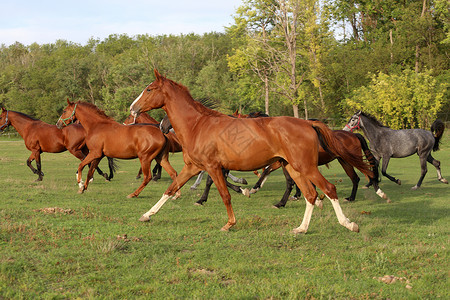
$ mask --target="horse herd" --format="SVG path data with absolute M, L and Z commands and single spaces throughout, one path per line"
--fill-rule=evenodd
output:
M 318 170 L 318 165 L 323 165 L 337 159 L 353 183 L 352 193 L 346 200 L 354 202 L 359 180 L 355 168 L 362 172 L 369 180 L 368 186 L 373 186 L 376 193 L 390 203 L 389 197 L 379 188 L 378 162 L 382 159 L 382 174 L 399 185 L 401 181 L 386 173 L 390 157 L 404 157 L 417 153 L 420 159 L 421 177 L 413 189 L 419 188 L 427 171 L 427 161 L 436 167 L 439 182 L 448 183 L 442 176 L 439 162 L 432 157 L 431 150 L 437 150 L 445 127 L 442 121 L 436 120 L 431 127 L 431 132 L 421 129 L 393 130 L 380 124 L 374 117 L 359 111 L 352 116 L 343 130 L 331 130 L 322 122 L 315 120 L 303 120 L 291 117 L 245 116 L 237 115 L 229 116 L 208 108 L 193 99 L 186 87 L 161 75 L 155 70 L 155 81 L 145 88 L 130 106 L 131 115 L 122 124 L 115 121 L 94 105 L 86 102 L 68 102 L 56 125 L 51 125 L 18 112 L 10 111 L 3 108 L 0 117 L 0 131 L 12 125 L 23 138 L 27 149 L 31 151 L 27 164 L 40 181 L 43 177 L 40 154 L 44 152 L 59 153 L 67 150 L 81 160 L 76 174 L 80 193 L 86 191 L 95 169 L 108 180 L 112 178 L 115 167 L 113 158 L 124 159 L 139 158 L 141 165 L 137 178 L 143 173 L 143 183 L 127 197 L 137 197 L 152 178 L 150 163 L 154 160 L 158 163 L 153 170 L 153 178 L 161 177 L 161 168 L 165 169 L 173 181 L 156 204 L 140 217 L 140 221 L 149 221 L 151 216 L 157 213 L 168 199 L 180 197 L 179 191 L 190 178 L 206 170 L 208 177 L 205 192 L 197 204 L 202 204 L 206 201 L 210 186 L 214 182 L 227 210 L 228 221 L 221 229 L 227 232 L 236 222 L 227 186 L 239 193 L 247 195 L 257 192 L 272 171 L 281 167 L 286 178 L 286 192 L 276 207 L 284 206 L 295 184 L 298 197 L 302 192 L 306 202 L 306 208 L 301 225 L 293 230 L 294 233 L 307 233 L 314 206 L 322 206 L 316 187 L 320 189 L 331 202 L 340 224 L 352 231 L 358 232 L 360 227 L 345 216 L 339 204 L 335 186 L 326 180 Z M 250 191 L 228 182 L 229 170 L 252 171 L 263 169 L 260 179 Z M 185 165 L 178 175 L 168 159 L 169 152 L 182 152 Z M 161 107 L 167 115 L 160 124 L 144 112 Z M 109 160 L 110 175 L 104 174 L 97 166 L 105 155 Z M 86 180 L 82 182 L 82 171 L 86 165 L 90 165 Z M 362 135 L 351 132 L 359 128 L 370 142 L 370 149 Z M 36 160 L 36 170 L 30 163 Z

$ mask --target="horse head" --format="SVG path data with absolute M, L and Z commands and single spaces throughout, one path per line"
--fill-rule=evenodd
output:
M 166 97 L 163 89 L 165 77 L 161 76 L 158 71 L 154 68 L 155 80 L 151 84 L 147 86 L 137 98 L 133 102 L 130 107 L 130 111 L 132 115 L 137 117 L 140 113 L 154 109 L 163 107 L 165 103 L 164 102 Z
M 75 122 L 76 120 L 75 112 L 76 112 L 77 103 L 71 102 L 67 99 L 68 106 L 65 107 L 67 108 L 64 108 L 63 112 L 58 120 L 56 124 L 56 126 L 60 129 L 65 126 L 67 126 Z
M 8 117 L 9 112 L 4 108 L 2 106 L 2 111 L 0 115 L 0 130 L 2 131 L 8 127 L 11 123 Z
M 343 130 L 348 131 L 353 131 L 356 129 L 360 129 L 361 123 L 361 115 L 362 111 L 360 110 L 359 110 L 350 118 L 348 122 L 343 129 Z
M 167 115 L 166 115 L 162 120 L 160 124 L 160 130 L 165 134 L 169 133 L 169 132 L 172 127 L 171 123 Z

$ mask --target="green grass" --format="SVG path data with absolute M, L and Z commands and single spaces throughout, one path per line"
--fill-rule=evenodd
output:
M 24 163 L 30 154 L 22 142 L 3 138 L 0 142 L 0 298 L 84 298 L 131 299 L 135 298 L 158 299 L 168 298 L 231 299 L 289 299 L 318 298 L 362 299 L 449 298 L 449 234 L 450 222 L 449 196 L 450 186 L 437 182 L 435 169 L 431 165 L 422 188 L 416 192 L 409 189 L 417 182 L 420 172 L 418 156 L 391 160 L 388 171 L 403 181 L 400 187 L 384 178 L 380 186 L 393 201 L 388 205 L 371 190 L 359 189 L 356 202 L 341 204 L 346 215 L 360 225 L 360 233 L 351 232 L 339 225 L 329 200 L 325 201 L 323 210 L 315 209 L 307 235 L 294 235 L 289 231 L 300 225 L 305 207 L 304 201 L 289 201 L 286 208 L 277 210 L 272 208 L 284 192 L 284 179 L 280 170 L 272 175 L 262 190 L 250 198 L 232 193 L 232 201 L 237 219 L 237 225 L 227 234 L 219 230 L 227 221 L 226 210 L 214 186 L 205 207 L 194 206 L 204 185 L 197 191 L 189 191 L 192 180 L 182 190 L 182 197 L 168 202 L 148 223 L 139 223 L 138 218 L 156 203 L 170 183 L 170 177 L 164 171 L 162 180 L 148 184 L 138 199 L 125 198 L 141 183 L 135 177 L 139 168 L 138 160 L 120 161 L 120 168 L 112 182 L 106 182 L 97 174 L 85 194 L 79 195 L 74 175 L 79 161 L 68 153 L 43 155 L 44 181 L 39 183 L 32 182 L 37 178 Z M 320 167 L 328 181 L 336 185 L 341 199 L 351 193 L 351 181 L 336 162 L 330 168 Z M 433 154 L 440 161 L 444 177 L 450 180 L 450 135 L 446 134 L 440 151 Z M 180 171 L 183 165 L 182 156 L 178 154 L 170 157 L 175 169 Z M 377 279 L 386 275 L 402 278 L 389 285 Z M 235 172 L 253 184 L 257 178 L 250 172 Z M 42 209 L 56 207 L 67 211 L 49 213 Z M 102 160 L 101 167 L 106 170 L 106 162 Z

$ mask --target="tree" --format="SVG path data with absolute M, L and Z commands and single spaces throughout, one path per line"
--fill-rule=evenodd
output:
M 361 87 L 357 89 L 353 92 L 352 97 L 346 99 L 347 111 L 359 109 L 374 115 L 378 119 L 385 124 L 395 129 L 416 128 L 429 128 L 434 120 L 442 105 L 443 101 L 444 91 L 448 88 L 448 84 L 438 84 L 435 78 L 431 77 L 431 72 L 420 73 L 416 73 L 410 70 L 404 70 L 401 75 L 388 75 L 381 72 L 377 75 L 372 75 L 370 85 Z

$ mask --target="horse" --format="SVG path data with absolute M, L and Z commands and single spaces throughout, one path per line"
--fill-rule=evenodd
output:
M 78 171 L 77 180 L 79 187 L 79 193 L 83 193 L 87 188 L 93 172 L 93 167 L 96 167 L 101 159 L 105 156 L 123 159 L 130 159 L 139 158 L 144 176 L 143 182 L 135 191 L 127 196 L 128 198 L 137 197 L 145 187 L 151 179 L 150 168 L 150 163 L 154 158 L 168 172 L 172 179 L 176 178 L 177 173 L 170 164 L 168 160 L 168 151 L 169 147 L 168 140 L 162 133 L 159 128 L 154 126 L 138 125 L 129 126 L 118 123 L 108 116 L 95 105 L 85 102 L 78 101 L 73 103 L 67 100 L 67 104 L 56 125 L 60 128 L 69 121 L 70 123 L 78 119 L 86 131 L 86 143 L 90 151 L 86 158 L 79 164 Z M 87 175 L 86 181 L 83 185 L 82 178 L 82 170 L 88 163 L 92 163 Z
M 123 122 L 124 125 L 144 124 L 148 124 L 152 126 L 160 126 L 160 122 L 159 122 L 146 113 L 143 113 L 136 117 L 135 117 L 130 114 Z M 176 135 L 172 132 L 165 132 L 165 136 L 170 140 L 170 147 L 169 152 L 173 153 L 177 153 L 182 151 L 182 147 Z M 161 177 L 162 167 L 157 162 L 152 171 L 153 177 L 152 181 L 158 181 Z M 142 174 L 142 167 L 137 174 L 136 179 L 140 178 Z
M 211 187 L 213 182 L 211 176 L 208 175 L 207 178 L 204 192 L 199 200 L 195 202 L 195 205 L 203 205 L 203 203 L 207 201 L 209 193 Z M 163 133 L 166 134 L 170 132 L 174 133 L 172 126 L 169 119 L 167 115 L 162 119 L 160 124 L 160 128 Z M 239 178 L 231 174 L 230 170 L 223 170 L 223 175 L 225 178 L 228 177 L 236 183 L 240 183 L 245 185 L 249 183 L 243 178 Z M 226 182 L 227 187 L 231 189 L 240 194 L 242 194 L 249 197 L 249 189 L 243 189 L 239 186 L 233 184 L 227 181 Z M 194 190 L 200 185 L 202 179 L 205 172 L 203 169 L 199 174 L 194 184 L 189 189 Z
M 51 125 L 20 112 L 8 110 L 2 107 L 2 111 L 0 117 L 0 130 L 2 131 L 9 126 L 13 126 L 23 139 L 27 149 L 31 151 L 31 154 L 27 160 L 27 165 L 33 173 L 38 175 L 37 182 L 43 180 L 44 172 L 43 174 L 40 154 L 44 152 L 53 153 L 59 153 L 68 151 L 82 161 L 89 152 L 85 142 L 86 133 L 83 127 L 79 124 L 74 124 L 61 130 L 54 125 Z M 101 169 L 97 167 L 96 171 L 108 181 L 113 178 L 113 174 L 115 170 L 115 164 L 113 160 L 108 157 L 108 163 L 110 171 L 110 175 L 103 173 Z M 36 169 L 31 165 L 32 161 L 36 161 Z
M 341 145 L 336 141 L 329 128 L 320 121 L 311 122 L 291 117 L 245 118 L 234 118 L 208 108 L 195 101 L 186 87 L 163 76 L 155 69 L 155 80 L 143 90 L 130 106 L 131 113 L 136 116 L 143 112 L 162 107 L 167 114 L 176 133 L 183 147 L 183 155 L 185 166 L 157 203 L 147 212 L 141 216 L 140 221 L 147 221 L 193 176 L 203 170 L 207 171 L 212 178 L 226 207 L 228 220 L 221 230 L 226 232 L 237 223 L 231 204 L 231 198 L 222 173 L 223 169 L 246 171 L 259 169 L 276 161 L 280 161 L 300 188 L 306 200 L 306 208 L 301 225 L 293 230 L 294 233 L 306 233 L 308 228 L 318 193 L 313 185 L 319 187 L 331 201 L 340 224 L 351 231 L 358 232 L 360 226 L 346 218 L 339 203 L 335 186 L 326 180 L 318 169 L 318 150 L 320 139 L 325 143 L 328 150 L 334 153 L 339 152 Z M 353 157 L 344 154 L 344 159 L 352 161 Z
M 376 118 L 359 110 L 351 117 L 343 129 L 350 132 L 360 128 L 369 141 L 371 151 L 378 161 L 382 158 L 382 175 L 401 186 L 401 181 L 386 173 L 390 158 L 400 158 L 407 157 L 416 153 L 420 157 L 421 175 L 416 185 L 411 188 L 416 191 L 420 187 L 427 172 L 427 162 L 433 165 L 437 171 L 438 180 L 443 183 L 448 184 L 448 181 L 441 175 L 440 162 L 432 157 L 431 152 L 439 150 L 439 143 L 445 128 L 444 123 L 438 119 L 434 121 L 431 127 L 431 132 L 423 129 L 412 129 L 394 130 L 381 124 Z
M 355 171 L 354 167 L 360 170 L 369 180 L 369 184 L 373 185 L 375 190 L 376 194 L 390 203 L 391 201 L 383 191 L 378 187 L 379 179 L 378 164 L 372 153 L 371 153 L 366 141 L 362 135 L 340 130 L 332 130 L 333 134 L 347 152 L 355 157 L 361 164 L 354 166 L 341 158 L 331 154 L 319 146 L 319 165 L 326 165 L 336 159 L 338 160 L 344 170 L 351 180 L 353 185 L 351 195 L 344 199 L 351 202 L 355 200 L 360 179 Z M 283 166 L 277 162 L 265 169 L 260 178 L 253 188 L 249 192 L 250 195 L 256 193 L 262 186 L 266 180 L 268 175 L 275 170 Z M 286 190 L 282 198 L 274 207 L 279 208 L 285 206 L 295 183 L 286 171 L 282 170 L 286 178 Z M 370 167 L 370 173 L 367 168 L 363 168 L 364 160 L 362 153 L 363 152 Z M 297 186 L 296 185 L 297 190 L 294 197 L 298 198 L 301 194 Z

